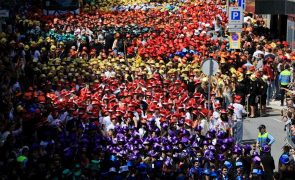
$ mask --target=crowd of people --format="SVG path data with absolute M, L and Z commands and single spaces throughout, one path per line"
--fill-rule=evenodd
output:
M 107 4 L 101 9 L 90 0 L 86 10 L 77 15 L 67 14 L 60 16 L 42 16 L 39 10 L 28 5 L 29 10 L 16 13 L 15 24 L 11 32 L 0 32 L 0 79 L 1 83 L 0 134 L 0 174 L 3 179 L 169 179 L 293 179 L 295 172 L 295 157 L 294 148 L 286 146 L 278 162 L 274 161 L 271 155 L 271 147 L 275 140 L 266 130 L 267 125 L 258 126 L 259 132 L 256 145 L 243 145 L 243 119 L 247 116 L 251 118 L 267 115 L 266 106 L 274 99 L 281 99 L 281 106 L 288 105 L 288 109 L 281 112 L 295 138 L 295 128 L 292 97 L 285 93 L 293 81 L 293 63 L 295 52 L 289 49 L 287 42 L 273 39 L 260 16 L 247 14 L 243 26 L 241 50 L 230 49 L 228 38 L 226 13 L 224 9 L 225 1 L 150 3 L 145 1 L 132 6 L 124 3 L 119 6 Z M 220 70 L 210 80 L 201 71 L 202 62 L 211 58 L 219 62 Z M 278 172 L 274 173 L 275 164 L 278 163 Z M 286 96 L 291 97 L 284 103 Z M 210 82 L 211 90 L 207 90 Z

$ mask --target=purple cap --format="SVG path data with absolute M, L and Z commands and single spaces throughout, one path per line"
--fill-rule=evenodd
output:
M 166 152 L 170 152 L 172 148 L 170 145 L 166 145 L 168 146 L 165 146 L 165 150 Z
M 229 144 L 229 142 L 228 138 L 224 139 L 223 140 L 223 144 Z
M 153 146 L 153 149 L 156 151 L 160 151 L 161 149 L 161 145 L 157 143 L 156 142 Z
M 166 130 L 167 128 L 168 130 L 168 123 L 167 122 L 163 122 L 162 124 L 162 128 Z
M 171 138 L 172 144 L 178 144 L 178 142 L 179 142 L 177 137 L 175 136 Z
M 196 136 L 194 135 L 190 135 L 189 139 L 190 141 L 194 141 Z
M 189 139 L 185 137 L 182 137 L 181 142 L 182 143 L 186 144 L 187 143 L 189 142 Z
M 118 133 L 117 136 L 117 138 L 124 138 L 125 137 L 122 133 Z
M 217 138 L 222 139 L 224 138 L 225 134 L 223 131 L 219 131 L 217 135 Z
M 203 145 L 209 145 L 209 142 L 206 140 L 204 140 L 203 143 Z
M 225 151 L 229 148 L 226 147 L 228 146 L 224 144 L 220 147 L 221 151 Z
M 216 150 L 215 146 L 211 145 L 209 145 L 207 149 L 213 152 L 217 151 Z
M 139 141 L 138 140 L 134 140 L 133 143 L 134 145 L 138 145 L 139 143 Z
M 160 129 L 158 128 L 154 128 L 154 132 L 156 133 L 160 133 Z
M 182 129 L 181 132 L 181 134 L 185 136 L 189 136 L 190 135 L 189 131 L 185 130 L 187 129 Z
M 179 147 L 175 145 L 173 146 L 173 150 L 178 151 L 179 149 Z
M 203 129 L 202 128 L 201 126 L 196 126 L 195 128 L 196 129 L 194 130 L 199 132 Z
M 171 159 L 169 158 L 167 158 L 164 163 L 167 167 L 168 166 L 172 165 Z
M 253 159 L 253 162 L 257 164 L 261 162 L 261 160 L 259 156 L 255 156 Z
M 168 130 L 168 132 L 169 136 L 174 137 L 172 136 L 176 136 L 175 132 L 171 130 Z
M 156 143 L 160 143 L 160 138 L 159 137 L 155 137 L 154 139 L 153 137 L 153 142 Z
M 217 156 L 217 160 L 220 161 L 224 161 L 225 160 L 225 156 L 222 154 L 218 154 Z
M 223 140 L 221 139 L 217 139 L 216 141 L 216 145 L 220 145 L 219 146 L 223 144 Z
M 67 157 L 71 157 L 73 155 L 73 151 L 72 151 L 71 147 L 67 147 L 69 148 L 65 148 L 64 151 L 64 156 Z
M 184 119 L 180 119 L 178 122 L 179 127 L 180 126 L 183 126 L 184 124 Z
M 118 134 L 119 132 L 120 131 L 124 130 L 120 128 L 122 127 L 118 125 L 117 124 L 114 128 L 114 129 Z
M 158 154 L 156 151 L 152 150 L 147 154 L 152 157 L 156 157 Z
M 244 151 L 246 154 L 250 153 L 252 149 L 251 145 L 247 144 L 243 146 Z
M 168 142 L 168 138 L 166 137 L 162 137 L 161 140 L 161 142 Z
M 234 147 L 232 153 L 240 155 L 242 154 L 242 149 L 239 147 Z
M 215 135 L 216 134 L 216 130 L 212 128 L 208 131 L 211 135 Z
M 234 143 L 234 138 L 230 137 L 228 139 L 229 143 Z
M 205 138 L 205 139 L 210 140 L 208 139 L 212 139 L 212 135 L 210 133 L 206 133 Z
M 192 147 L 195 148 L 199 148 L 199 144 L 197 142 L 193 142 Z
M 252 155 L 252 157 L 259 156 L 259 153 L 256 151 L 254 151 Z
M 270 152 L 270 147 L 268 145 L 264 145 L 262 148 L 262 151 L 266 153 Z
M 204 156 L 207 160 L 211 160 L 210 161 L 214 159 L 214 153 L 213 152 L 209 150 L 205 150 L 204 155 Z

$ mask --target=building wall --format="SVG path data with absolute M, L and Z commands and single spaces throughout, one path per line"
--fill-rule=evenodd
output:
M 295 15 L 290 15 L 288 16 L 287 25 L 287 34 L 286 38 L 287 36 L 286 40 L 288 41 L 289 45 L 292 50 L 295 50 Z

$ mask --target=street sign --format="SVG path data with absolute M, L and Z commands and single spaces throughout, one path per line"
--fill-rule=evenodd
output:
M 244 30 L 240 28 L 231 28 L 227 30 L 229 31 L 227 32 L 242 32 Z
M 211 89 L 211 76 L 215 75 L 217 72 L 219 68 L 219 66 L 217 62 L 218 61 L 216 61 L 212 59 L 208 59 L 210 60 L 205 60 L 202 64 L 201 68 L 203 73 L 207 75 L 208 77 L 209 75 L 208 82 L 208 99 L 207 103 L 208 102 L 207 108 L 208 110 L 212 109 L 210 107 L 211 102 L 210 104 L 211 99 L 210 95 Z M 209 119 L 209 114 L 207 118 Z
M 229 23 L 230 25 L 235 24 L 242 24 L 243 22 L 243 11 L 242 7 L 229 7 Z
M 229 24 L 228 27 L 228 29 L 232 29 L 237 28 L 238 29 L 242 29 L 242 24 Z
M 245 10 L 246 0 L 238 0 L 238 7 L 242 7 L 243 10 Z
M 3 17 L 5 18 L 9 17 L 9 11 L 7 10 L 0 10 L 0 18 Z
M 230 45 L 230 49 L 240 49 L 241 47 L 241 35 L 242 34 L 238 33 L 232 32 L 234 33 L 230 33 L 229 40 Z
M 212 60 L 214 59 L 211 59 L 204 61 L 201 68 L 203 73 L 207 75 L 208 76 L 212 76 L 216 74 L 219 68 L 219 66 L 217 62 L 218 61 Z
M 242 24 L 229 24 L 228 27 L 228 32 L 242 32 L 243 31 L 242 26 Z

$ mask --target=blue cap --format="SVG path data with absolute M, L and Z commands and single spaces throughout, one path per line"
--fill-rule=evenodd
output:
M 238 160 L 235 164 L 236 167 L 242 167 L 243 165 L 243 163 L 239 161 Z
M 229 170 L 232 166 L 232 165 L 229 161 L 225 161 L 224 164 Z
M 211 173 L 210 169 L 204 169 L 203 174 L 207 175 L 211 175 Z
M 282 156 L 281 154 L 280 160 L 279 158 L 280 163 L 284 164 L 288 164 L 290 159 L 289 160 L 289 156 L 287 154 L 283 154 Z
M 114 162 L 115 160 L 116 162 L 117 158 L 115 155 L 111 155 L 110 160 Z
M 253 169 L 252 172 L 252 174 L 260 175 L 264 174 L 263 170 L 259 169 Z
M 213 171 L 213 173 L 212 171 L 210 176 L 213 177 L 217 177 L 218 175 L 217 171 Z

